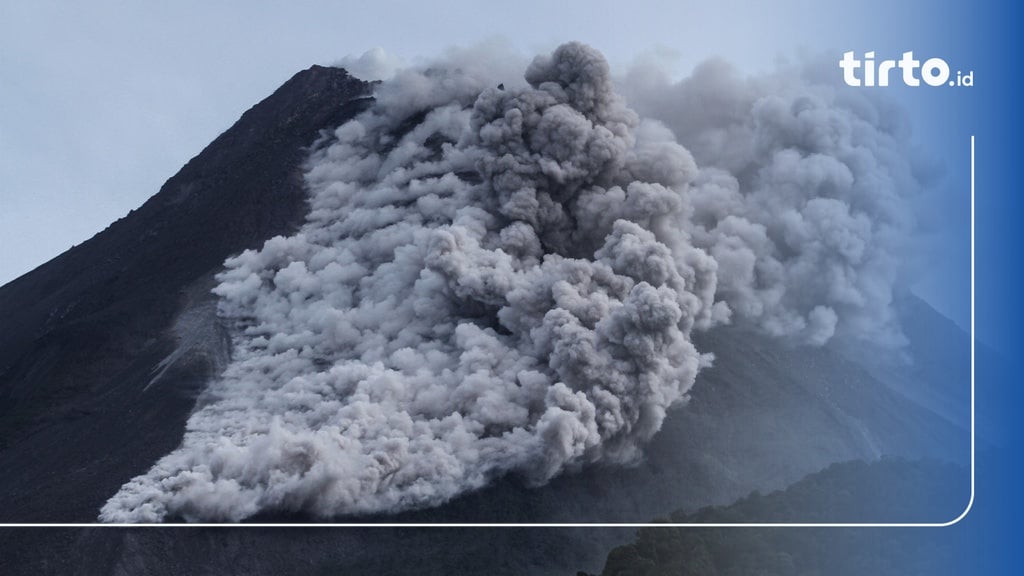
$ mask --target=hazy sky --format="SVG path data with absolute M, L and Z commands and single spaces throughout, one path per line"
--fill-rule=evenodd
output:
M 674 71 L 681 76 L 706 57 L 721 55 L 748 72 L 769 68 L 777 59 L 801 52 L 839 51 L 864 38 L 865 7 L 829 6 L 809 0 L 791 0 L 773 4 L 732 0 L 713 2 L 505 2 L 338 2 L 299 0 L 288 3 L 186 0 L 169 5 L 108 0 L 85 3 L 44 1 L 0 3 L 0 284 L 8 282 L 96 233 L 156 193 L 161 184 L 245 111 L 298 71 L 314 64 L 329 64 L 379 46 L 411 63 L 447 48 L 498 38 L 531 55 L 571 39 L 584 41 L 603 51 L 614 66 L 623 67 L 640 55 L 654 51 L 675 54 Z M 888 20 L 911 17 L 910 9 L 890 7 Z

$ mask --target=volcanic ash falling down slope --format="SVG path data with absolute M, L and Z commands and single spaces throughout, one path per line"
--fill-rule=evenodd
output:
M 899 246 L 909 227 L 903 197 L 918 187 L 901 139 L 868 101 L 842 102 L 828 85 L 742 80 L 711 66 L 671 89 L 683 104 L 697 100 L 729 103 L 728 114 L 709 112 L 688 124 L 688 139 L 701 149 L 702 169 L 663 122 L 638 117 L 615 92 L 607 63 L 594 49 L 572 42 L 532 61 L 520 83 L 495 76 L 484 63 L 455 58 L 424 69 L 407 70 L 378 87 L 375 104 L 315 149 L 308 162 L 309 216 L 300 231 L 229 259 L 215 291 L 236 329 L 234 361 L 210 387 L 190 420 L 181 446 L 124 486 L 101 510 L 103 521 L 240 520 L 264 511 L 296 511 L 324 517 L 435 506 L 511 472 L 537 485 L 586 463 L 634 463 L 672 405 L 685 400 L 699 370 L 711 361 L 692 345 L 690 333 L 730 321 L 753 323 L 772 335 L 818 346 L 835 337 L 901 340 L 889 309 Z

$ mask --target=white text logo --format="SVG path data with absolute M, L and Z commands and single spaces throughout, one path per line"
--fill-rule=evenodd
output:
M 969 87 L 973 85 L 973 70 L 963 72 L 957 69 L 955 77 L 952 76 L 949 64 L 941 58 L 930 58 L 922 62 L 914 58 L 913 51 L 903 52 L 901 60 L 882 60 L 876 64 L 874 50 L 864 53 L 863 59 L 856 59 L 854 51 L 847 51 L 838 63 L 843 72 L 843 79 L 846 84 L 854 87 L 865 86 L 870 87 L 877 86 L 884 87 L 890 85 L 890 76 L 894 73 L 894 69 L 900 68 L 895 74 L 906 86 L 915 87 L 920 86 L 923 81 L 926 85 L 935 87 L 944 85 Z

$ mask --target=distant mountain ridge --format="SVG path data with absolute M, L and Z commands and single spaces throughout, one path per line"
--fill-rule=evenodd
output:
M 656 527 L 639 530 L 635 542 L 616 548 L 610 553 L 601 576 L 638 576 L 679 575 L 808 574 L 853 575 L 876 574 L 970 574 L 970 560 L 953 552 L 956 535 L 948 531 L 901 529 L 874 530 L 840 529 L 831 530 L 684 528 Z M 969 489 L 964 468 L 932 461 L 883 460 L 869 464 L 861 461 L 837 464 L 808 476 L 784 490 L 765 495 L 756 492 L 727 507 L 709 507 L 692 514 L 674 513 L 664 521 L 689 524 L 759 522 L 945 522 L 956 518 L 963 508 L 962 497 Z

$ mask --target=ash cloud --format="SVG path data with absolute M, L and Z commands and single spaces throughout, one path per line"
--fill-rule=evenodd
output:
M 337 61 L 334 65 L 345 69 L 354 76 L 365 81 L 374 81 L 390 79 L 400 70 L 406 67 L 406 63 L 401 57 L 387 52 L 382 47 L 376 47 L 365 52 L 361 56 L 348 55 Z
M 929 176 L 908 144 L 909 130 L 900 111 L 862 91 L 836 89 L 834 74 L 826 81 L 812 64 L 782 69 L 770 75 L 742 79 L 725 61 L 713 60 L 700 65 L 688 79 L 672 84 L 655 66 L 638 64 L 622 84 L 636 109 L 665 123 L 702 167 L 691 188 L 693 241 L 718 261 L 719 298 L 728 303 L 733 313 L 773 334 L 820 346 L 835 336 L 897 348 L 905 343 L 891 305 L 914 223 L 908 202 Z
M 901 196 L 916 186 L 896 138 L 869 118 L 872 109 L 846 105 L 825 87 L 776 79 L 742 80 L 710 63 L 679 85 L 646 76 L 645 97 L 630 93 L 644 119 L 617 93 L 606 60 L 591 47 L 571 42 L 519 69 L 519 78 L 464 51 L 428 67 L 402 70 L 378 88 L 374 107 L 336 130 L 332 141 L 311 154 L 306 174 L 311 210 L 301 231 L 229 259 L 219 279 L 220 313 L 235 324 L 235 357 L 190 418 L 182 446 L 125 485 L 100 511 L 103 522 L 155 522 L 170 516 L 193 521 L 237 521 L 265 511 L 298 511 L 321 517 L 397 511 L 437 505 L 510 473 L 537 484 L 592 463 L 633 464 L 672 406 L 685 401 L 699 370 L 712 361 L 691 342 L 691 333 L 731 321 L 749 322 L 777 336 L 821 346 L 839 332 L 855 338 L 900 337 L 888 311 L 900 234 L 909 226 Z

